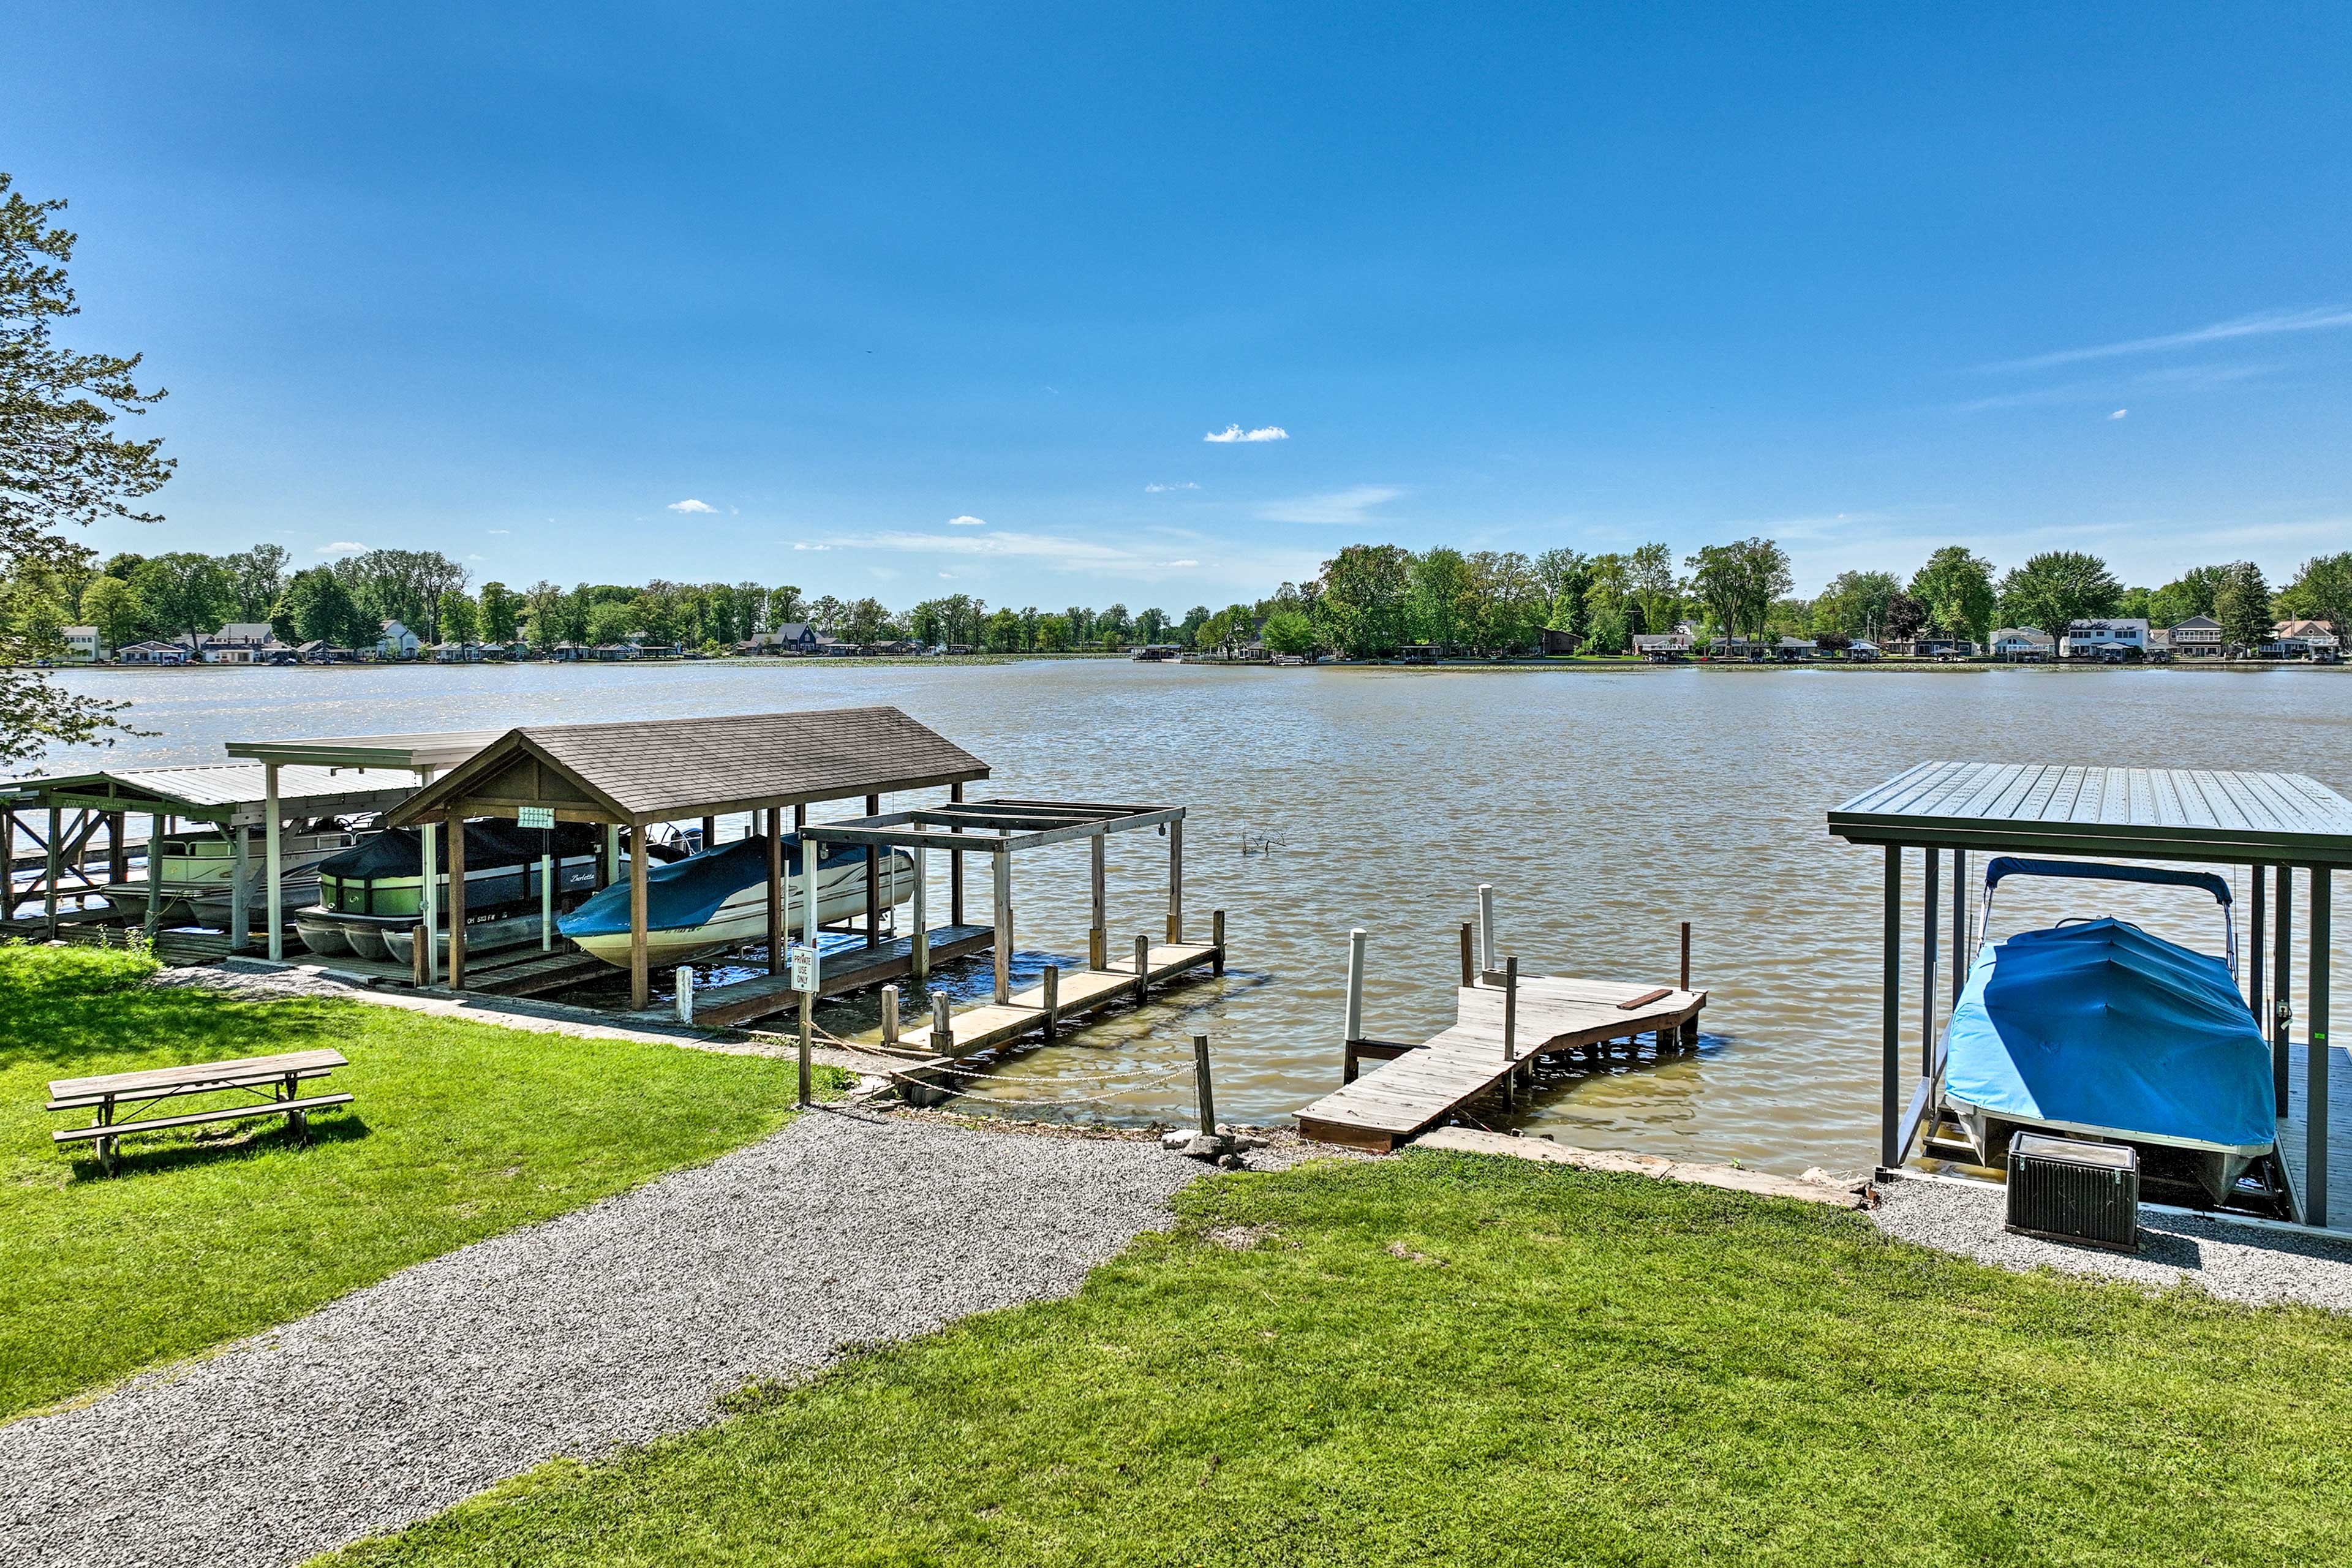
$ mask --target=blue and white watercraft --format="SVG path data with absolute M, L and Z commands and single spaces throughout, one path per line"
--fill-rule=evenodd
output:
M 2194 1182 L 2216 1203 L 2224 1201 L 2251 1163 L 2273 1151 L 2276 1136 L 2271 1050 L 2237 987 L 2230 885 L 2221 875 L 2172 869 L 1999 857 L 1986 867 L 1983 929 L 1989 929 L 1994 889 L 2006 878 L 2022 875 L 2195 888 L 2212 894 L 2224 913 L 2225 956 L 2198 952 L 2111 917 L 2084 919 L 1981 943 L 1949 1024 L 1940 1099 L 1984 1165 L 2003 1165 L 2011 1136 L 2020 1130 L 2134 1144 L 2151 1171 Z
M 647 956 L 655 965 L 677 964 L 763 938 L 767 931 L 768 844 L 765 836 L 751 836 L 647 871 Z M 603 889 L 557 922 L 560 932 L 584 951 L 619 967 L 630 963 L 630 889 L 625 881 Z M 817 864 L 819 925 L 862 914 L 866 909 L 866 852 L 861 846 L 828 846 Z M 912 898 L 915 880 L 914 858 L 903 850 L 882 852 L 876 869 L 880 906 L 888 910 Z M 802 844 L 796 834 L 782 839 L 790 908 L 788 929 L 797 935 L 800 924 Z

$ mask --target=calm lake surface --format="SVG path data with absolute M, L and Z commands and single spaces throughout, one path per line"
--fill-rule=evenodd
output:
M 105 752 L 58 752 L 32 771 L 222 759 L 224 740 L 453 730 L 873 703 L 895 704 L 983 757 L 995 777 L 973 793 L 1186 805 L 1185 890 L 1190 935 L 1227 910 L 1232 972 L 1005 1064 L 983 1092 L 1022 1113 L 1179 1121 L 1189 1110 L 1190 1033 L 1213 1034 L 1221 1117 L 1274 1122 L 1338 1083 L 1347 931 L 1370 932 L 1366 1032 L 1417 1041 L 1451 1024 L 1458 931 L 1482 881 L 1496 886 L 1501 945 L 1528 971 L 1673 983 L 1677 921 L 1694 922 L 1694 983 L 1711 994 L 1697 1056 L 1559 1077 L 1523 1123 L 1570 1142 L 1781 1169 L 1866 1170 L 1873 1157 L 1877 1086 L 1877 852 L 1844 847 L 1825 834 L 1823 812 L 1866 786 L 1927 758 L 2296 771 L 2351 794 L 2352 678 L 2324 670 L 1225 669 L 1103 660 L 966 666 L 803 664 L 72 672 L 74 689 L 133 700 L 143 737 Z M 1086 953 L 1086 850 L 1076 845 L 1020 858 L 1013 882 L 1020 974 Z M 1139 835 L 1108 841 L 1113 951 L 1161 930 L 1166 840 Z M 2165 934 L 2220 951 L 2213 913 L 2154 892 L 2116 910 Z M 2005 888 L 1994 926 L 2003 932 L 2080 909 Z M 827 1009 L 823 1021 L 841 1034 L 876 1026 L 872 1004 Z M 1906 958 L 1908 1027 L 1916 1030 L 1916 891 Z M 958 995 L 986 990 L 987 971 L 966 964 L 938 979 Z M 1247 834 L 1271 835 L 1272 853 L 1244 856 Z M 945 868 L 936 868 L 932 908 L 945 918 Z

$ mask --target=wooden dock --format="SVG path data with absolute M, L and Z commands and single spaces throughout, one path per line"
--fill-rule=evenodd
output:
M 829 947 L 824 951 L 818 989 L 819 995 L 835 995 L 870 988 L 912 975 L 912 935 L 885 939 L 877 944 Z M 785 974 L 762 974 L 698 992 L 693 1000 L 696 1023 L 714 1026 L 735 1026 L 797 1007 L 799 997 Z M 989 926 L 966 924 L 936 926 L 929 931 L 929 959 L 934 966 L 988 950 L 994 935 Z M 676 1019 L 674 1005 L 622 1015 L 623 1018 Z
M 1517 978 L 1515 1006 L 1507 986 L 1486 978 L 1457 988 L 1457 1024 L 1419 1046 L 1363 1039 L 1347 1041 L 1343 1087 L 1297 1111 L 1299 1131 L 1307 1139 L 1380 1151 L 1391 1150 L 1490 1093 L 1512 1099 L 1540 1060 L 1580 1050 L 1597 1051 L 1612 1043 L 1654 1035 L 1660 1053 L 1695 1048 L 1706 992 L 1619 982 L 1538 975 Z M 1354 1066 L 1365 1058 L 1386 1060 L 1360 1078 Z
M 1060 972 L 1051 1021 L 1056 1027 L 1122 999 L 1140 1001 L 1150 986 L 1164 984 L 1204 964 L 1222 973 L 1223 950 L 1213 943 L 1163 943 L 1150 948 L 1143 989 L 1137 985 L 1135 959 L 1113 960 L 1102 968 Z M 952 1058 L 972 1055 L 1046 1027 L 1050 1018 L 1043 983 L 1011 994 L 1005 1003 L 983 1002 L 951 1015 L 950 1030 L 942 1040 L 934 1030 L 931 1047 L 939 1057 Z
M 2294 1217 L 2300 1223 L 2307 1223 L 2309 1099 L 2305 1041 L 2296 1040 L 2289 1050 L 2289 1102 L 2287 1111 L 2278 1117 L 2279 1152 L 2288 1180 Z M 2352 1172 L 2352 1053 L 2339 1046 L 2331 1046 L 2328 1074 L 2327 1163 L 2341 1184 L 2342 1173 Z M 2326 1228 L 2352 1234 L 2352 1196 L 2338 1185 L 2328 1196 Z

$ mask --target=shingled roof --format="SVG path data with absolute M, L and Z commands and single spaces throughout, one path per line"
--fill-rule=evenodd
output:
M 457 815 L 500 815 L 523 805 L 552 806 L 561 820 L 656 822 L 971 782 L 989 776 L 987 764 L 894 707 L 877 706 L 788 712 L 520 728 L 511 731 L 404 804 L 391 817 L 395 826 Z

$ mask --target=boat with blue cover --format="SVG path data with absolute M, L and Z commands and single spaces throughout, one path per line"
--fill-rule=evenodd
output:
M 2021 1130 L 2132 1144 L 2150 1178 L 2193 1184 L 2214 1203 L 2227 1202 L 2248 1168 L 2274 1152 L 2276 1127 L 2270 1048 L 2237 985 L 2230 883 L 2220 875 L 2158 868 L 1996 857 L 1986 866 L 1982 931 L 1989 931 L 1994 889 L 2016 875 L 2199 889 L 2214 896 L 2223 914 L 2224 955 L 2216 957 L 2160 938 L 2114 916 L 2080 919 L 1980 943 L 1948 1026 L 1939 1100 L 1984 1165 L 2004 1165 L 2011 1138 Z
M 756 834 L 649 870 L 646 879 L 646 940 L 649 963 L 675 965 L 766 937 L 769 838 Z M 620 968 L 630 965 L 630 889 L 620 881 L 593 896 L 559 921 L 558 931 L 584 951 Z M 866 909 L 866 851 L 857 846 L 828 846 L 817 863 L 819 925 L 862 914 Z M 876 871 L 880 907 L 889 909 L 912 899 L 916 874 L 912 856 L 901 849 L 882 854 Z M 790 930 L 799 931 L 802 842 L 795 833 L 782 840 L 792 909 Z

